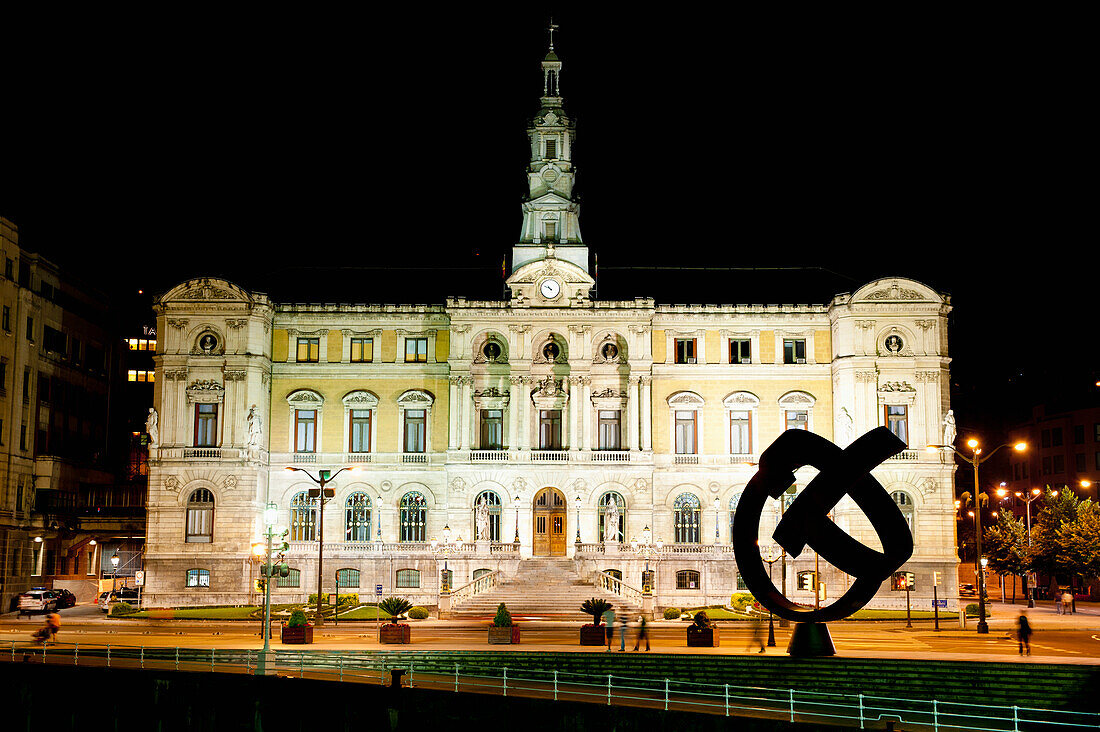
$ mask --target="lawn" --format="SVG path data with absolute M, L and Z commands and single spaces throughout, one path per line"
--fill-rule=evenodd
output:
M 262 613 L 262 607 L 252 606 L 241 606 L 239 607 L 178 608 L 154 609 L 135 612 L 121 617 L 126 618 L 165 619 L 193 619 L 216 620 L 256 620 L 260 619 L 259 613 Z
M 389 617 L 387 614 L 379 612 L 376 606 L 372 605 L 364 605 L 339 615 L 339 620 L 373 620 L 378 618 L 388 621 Z

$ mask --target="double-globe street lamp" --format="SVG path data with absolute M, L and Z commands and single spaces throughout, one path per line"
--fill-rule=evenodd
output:
M 442 542 L 433 537 L 430 541 L 431 550 L 435 553 L 443 555 L 444 561 L 444 568 L 441 577 L 440 585 L 441 593 L 450 593 L 452 586 L 448 565 L 448 559 L 449 555 L 460 550 L 461 546 L 461 537 L 457 537 L 452 543 L 451 537 L 452 533 L 449 525 L 445 525 L 442 531 Z
M 319 627 L 323 625 L 322 607 L 323 559 L 323 545 L 324 509 L 325 503 L 335 495 L 334 489 L 325 487 L 331 482 L 343 471 L 354 472 L 359 468 L 346 466 L 339 469 L 334 473 L 328 469 L 318 471 L 318 476 L 314 476 L 306 469 L 287 465 L 286 471 L 302 472 L 314 482 L 319 487 L 308 489 L 309 498 L 319 498 L 318 537 L 317 597 L 315 626 Z
M 772 577 L 772 565 L 777 561 L 784 556 L 783 551 L 777 546 L 773 544 L 766 544 L 760 548 L 760 555 L 762 560 L 768 564 L 769 568 L 769 579 L 774 585 L 774 581 Z M 774 631 L 774 615 L 769 607 L 769 629 L 767 646 L 772 647 L 776 646 Z
M 271 585 L 276 574 L 273 570 L 272 554 L 273 550 L 273 540 L 275 536 L 286 536 L 290 530 L 277 531 L 275 526 L 278 516 L 278 504 L 269 501 L 264 508 L 263 519 L 265 525 L 266 553 L 266 561 L 263 572 L 265 578 L 264 583 L 265 587 L 263 637 L 264 645 L 257 662 L 256 675 L 265 675 L 274 673 L 274 667 L 268 664 L 271 651 L 270 646 L 271 632 L 270 628 L 271 610 Z
M 982 536 L 980 504 L 980 498 L 979 467 L 996 453 L 1000 448 L 1010 446 L 1008 443 L 999 445 L 987 454 L 983 455 L 983 451 L 976 439 L 971 439 L 966 442 L 972 453 L 971 458 L 957 450 L 953 445 L 945 445 L 933 444 L 927 446 L 928 452 L 937 452 L 949 450 L 965 462 L 970 464 L 973 470 L 974 486 L 976 549 L 978 558 L 982 556 L 981 540 Z M 988 625 L 985 619 L 985 592 L 984 572 L 979 572 L 978 582 L 979 618 L 975 631 L 980 634 L 988 634 Z M 1026 450 L 1027 446 L 1025 442 L 1017 442 L 1011 446 L 1019 452 Z

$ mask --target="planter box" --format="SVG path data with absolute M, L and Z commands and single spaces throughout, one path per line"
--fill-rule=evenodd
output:
M 606 645 L 606 625 L 601 625 L 597 626 L 591 625 L 585 625 L 581 627 L 580 638 L 580 645 L 585 646 L 602 646 Z
M 410 630 L 410 626 L 405 624 L 400 624 L 396 625 L 390 624 L 385 624 L 380 626 L 380 643 L 385 644 L 407 644 L 411 643 Z
M 517 625 L 502 627 L 491 626 L 488 630 L 488 644 L 516 644 L 520 643 L 520 631 Z
M 687 630 L 687 647 L 718 647 L 720 641 L 718 627 L 704 628 L 701 629 L 691 625 Z
M 281 626 L 281 642 L 285 644 L 311 644 L 313 641 L 313 626 L 305 626 L 293 627 Z

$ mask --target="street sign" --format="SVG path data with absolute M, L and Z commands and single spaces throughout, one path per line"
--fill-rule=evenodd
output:
M 375 592 L 376 596 L 381 597 L 383 593 L 383 586 L 380 584 L 376 584 L 375 588 Z
M 947 599 L 938 599 L 933 602 L 934 607 L 942 608 L 946 609 L 947 605 Z
M 328 604 L 335 607 L 337 604 L 337 593 L 328 593 Z
M 135 573 L 135 586 L 140 587 L 144 585 L 145 576 L 145 572 L 138 569 Z

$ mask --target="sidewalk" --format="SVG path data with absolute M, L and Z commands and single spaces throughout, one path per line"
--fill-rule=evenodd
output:
M 1010 630 L 1015 628 L 1018 617 L 1022 614 L 1026 614 L 1032 626 L 1038 630 L 1093 630 L 1100 631 L 1100 603 L 1090 602 L 1076 602 L 1076 613 L 1066 614 L 1057 614 L 1052 601 L 1038 601 L 1035 608 L 1027 608 L 1026 600 L 1017 604 L 996 602 L 987 604 L 987 622 L 991 630 Z M 973 628 L 978 619 L 972 617 L 967 619 L 967 629 Z

